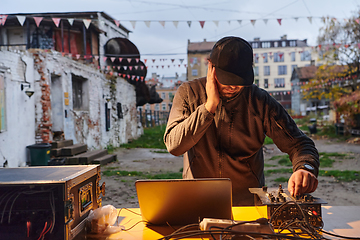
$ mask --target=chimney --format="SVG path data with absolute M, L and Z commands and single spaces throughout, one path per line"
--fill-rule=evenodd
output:
M 206 38 L 204 38 L 204 42 L 206 42 Z
M 287 35 L 285 33 L 281 38 L 281 40 L 287 40 Z
M 254 37 L 254 41 L 260 41 L 260 37 L 256 37 L 255 39 Z

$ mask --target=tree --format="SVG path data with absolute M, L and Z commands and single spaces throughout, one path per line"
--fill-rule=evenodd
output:
M 331 65 L 338 64 L 345 66 L 343 70 L 343 76 L 349 77 L 348 86 L 353 93 L 357 88 L 357 81 L 360 71 L 360 22 L 360 11 L 358 11 L 350 18 L 345 21 L 340 22 L 335 18 L 327 17 L 323 17 L 324 27 L 320 28 L 318 39 L 318 49 L 320 57 L 326 62 L 326 65 Z

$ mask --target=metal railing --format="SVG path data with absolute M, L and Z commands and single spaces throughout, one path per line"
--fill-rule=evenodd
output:
M 166 124 L 168 119 L 169 113 L 169 111 L 163 111 L 149 110 L 145 110 L 143 111 L 138 111 L 138 114 L 143 127 L 152 127 Z

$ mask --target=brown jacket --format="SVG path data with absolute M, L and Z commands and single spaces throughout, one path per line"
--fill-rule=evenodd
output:
M 174 155 L 184 154 L 183 178 L 228 178 L 232 179 L 233 195 L 233 205 L 254 205 L 254 197 L 247 189 L 251 187 L 261 187 L 265 184 L 264 173 L 264 161 L 262 147 L 266 135 L 270 137 L 282 152 L 288 153 L 293 165 L 293 171 L 297 170 L 305 162 L 311 164 L 318 172 L 319 162 L 319 157 L 313 141 L 304 134 L 298 127 L 282 106 L 265 91 L 254 85 L 243 88 L 240 93 L 231 99 L 221 100 L 214 115 L 208 112 L 204 105 L 207 99 L 205 86 L 207 78 L 201 78 L 189 82 L 183 83 L 179 88 L 174 98 L 173 103 L 164 137 L 164 141 L 168 151 Z

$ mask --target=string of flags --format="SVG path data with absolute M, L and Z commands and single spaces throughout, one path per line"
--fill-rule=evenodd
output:
M 324 23 L 329 20 L 339 22 L 338 18 L 321 17 L 317 17 L 309 16 L 307 17 L 302 17 L 280 18 L 272 18 L 250 19 L 243 19 L 221 20 L 212 20 L 204 21 L 186 20 L 132 20 L 114 20 L 114 23 L 118 28 L 122 22 L 130 22 L 131 26 L 135 29 L 137 22 L 143 22 L 149 29 L 152 23 L 156 22 L 165 28 L 167 23 L 172 23 L 175 28 L 178 28 L 179 23 L 183 22 L 187 24 L 189 28 L 196 22 L 200 25 L 201 28 L 204 28 L 205 24 L 212 21 L 217 28 L 220 22 L 228 22 L 230 25 L 232 22 L 236 22 L 241 25 L 245 22 L 249 22 L 255 27 L 256 23 L 262 20 L 266 26 L 269 21 L 275 21 L 281 26 L 284 20 L 295 20 L 296 22 L 300 19 L 304 18 L 308 20 L 311 25 L 314 19 L 321 19 Z M 58 18 L 53 17 L 52 20 L 58 28 L 61 20 L 67 20 L 72 26 L 75 21 L 82 21 L 88 29 L 90 25 L 93 21 L 100 21 L 97 19 L 89 19 L 67 18 L 62 17 Z M 41 22 L 43 21 L 44 17 L 38 16 L 15 15 L 22 27 L 27 17 L 28 18 L 33 18 L 38 28 Z M 0 26 L 5 25 L 8 15 L 2 14 L 0 17 Z M 360 23 L 360 19 L 354 19 L 359 25 Z M 350 19 L 342 19 L 346 22 L 350 21 Z

